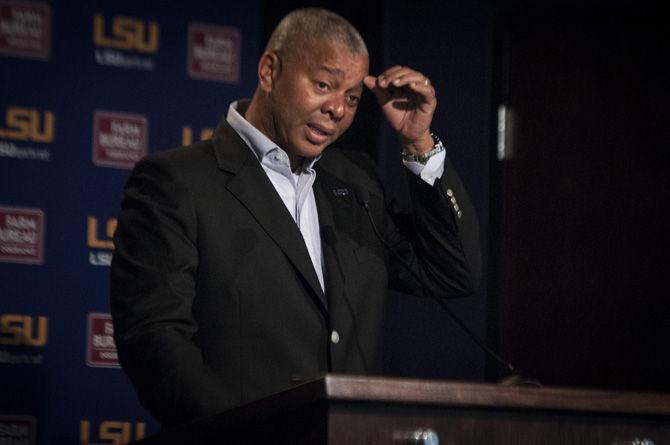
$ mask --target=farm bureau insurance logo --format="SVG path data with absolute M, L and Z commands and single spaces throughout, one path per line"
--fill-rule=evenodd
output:
M 197 23 L 190 23 L 188 27 L 187 58 L 187 70 L 190 77 L 200 79 L 231 83 L 238 83 L 240 76 L 241 44 L 241 35 L 239 29 L 235 28 Z
M 112 252 L 114 248 L 113 240 L 113 236 L 117 226 L 117 218 L 110 218 L 103 222 L 102 220 L 92 216 L 88 216 L 87 221 L 87 245 L 89 248 L 89 264 L 95 266 L 100 266 L 107 267 L 111 265 L 112 256 Z
M 43 2 L 0 0 L 0 55 L 4 55 L 31 59 L 46 60 L 50 59 L 51 37 L 51 10 L 49 5 Z
M 148 120 L 144 115 L 97 110 L 94 113 L 93 144 L 93 163 L 99 166 L 123 168 L 131 169 L 147 152 L 148 140 Z
M 22 365 L 29 364 L 41 365 L 44 361 L 44 356 L 38 352 L 36 354 L 35 349 L 45 347 L 48 341 L 48 318 L 45 316 L 35 316 L 23 314 L 0 313 L 0 364 L 18 364 Z
M 0 121 L 0 157 L 6 157 L 25 160 L 36 160 L 49 161 L 51 157 L 51 152 L 46 144 L 50 144 L 54 141 L 55 133 L 55 116 L 53 112 L 15 106 L 8 106 L 5 110 L 4 122 Z M 36 147 L 30 143 L 41 144 Z
M 145 21 L 139 18 L 117 15 L 110 20 L 100 13 L 95 13 L 93 17 L 93 42 L 95 46 L 95 60 L 98 65 L 111 66 L 126 69 L 155 70 L 156 60 L 149 56 L 158 52 L 160 27 L 156 21 Z
M 38 264 L 42 264 L 44 259 L 44 214 L 41 209 L 28 208 L 0 207 L 0 262 Z
M 88 313 L 86 364 L 91 367 L 107 367 L 116 368 L 120 367 L 118 359 L 118 355 L 113 336 L 114 332 L 111 315 L 104 313 Z
M 0 415 L 0 444 L 23 445 L 34 445 L 36 438 L 36 420 L 34 416 L 12 415 Z

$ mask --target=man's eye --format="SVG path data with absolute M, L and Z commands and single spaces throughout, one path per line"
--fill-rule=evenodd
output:
M 347 100 L 349 104 L 349 105 L 354 106 L 358 105 L 359 101 L 360 101 L 360 97 L 351 95 L 353 96 L 348 96 Z
M 326 90 L 328 89 L 328 85 L 326 82 L 318 81 L 316 83 L 317 88 L 321 90 Z

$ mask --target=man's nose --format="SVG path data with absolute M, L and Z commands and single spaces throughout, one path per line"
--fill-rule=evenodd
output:
M 345 109 L 345 101 L 344 97 L 339 95 L 332 97 L 324 103 L 323 112 L 330 114 L 333 120 L 339 121 L 344 117 Z

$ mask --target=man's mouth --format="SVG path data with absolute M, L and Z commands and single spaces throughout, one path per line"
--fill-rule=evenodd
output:
M 326 142 L 330 136 L 332 136 L 335 132 L 335 130 L 316 124 L 308 123 L 307 126 L 308 129 L 307 134 L 308 139 L 312 142 L 318 144 L 322 144 Z

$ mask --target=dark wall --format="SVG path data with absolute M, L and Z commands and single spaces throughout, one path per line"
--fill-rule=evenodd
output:
M 670 241 L 666 231 L 670 203 L 669 160 L 666 137 L 670 116 L 667 69 L 663 60 L 670 51 L 661 9 L 649 3 L 622 5 L 565 5 L 537 8 L 513 8 L 501 16 L 497 42 L 500 56 L 498 99 L 512 111 L 508 156 L 495 164 L 492 194 L 492 232 L 494 286 L 497 297 L 491 301 L 498 325 L 491 325 L 505 353 L 546 384 L 669 391 L 665 340 L 670 333 L 670 305 L 666 299 L 670 289 L 664 271 L 670 260 Z
M 438 106 L 433 123 L 433 129 L 445 142 L 447 153 L 466 185 L 479 215 L 481 233 L 486 235 L 488 223 L 488 156 L 490 140 L 491 28 L 492 21 L 491 8 L 483 2 L 474 1 L 464 2 L 404 2 L 390 0 L 386 4 L 384 59 L 387 66 L 398 64 L 410 66 L 424 73 L 432 80 L 437 92 Z M 422 377 L 483 380 L 484 355 L 451 319 L 433 301 L 424 301 L 403 295 L 393 294 L 389 311 L 387 367 L 389 373 Z M 404 183 L 396 180 L 403 177 L 402 167 L 397 159 L 399 148 L 389 128 L 383 124 L 382 151 L 379 156 L 382 173 L 388 187 L 402 203 L 405 196 Z M 487 280 L 485 275 L 480 290 L 474 297 L 449 302 L 450 307 L 467 326 L 483 339 L 484 334 Z M 484 261 L 486 267 L 486 236 L 482 236 Z

